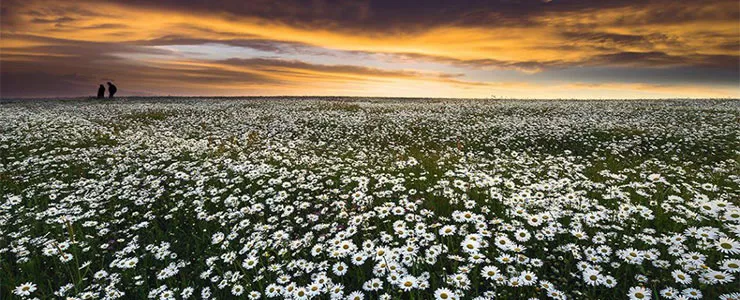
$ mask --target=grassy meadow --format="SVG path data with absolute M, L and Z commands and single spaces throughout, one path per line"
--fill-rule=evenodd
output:
M 611 299 L 740 299 L 740 100 L 550 101 L 342 98 L 124 98 L 113 101 L 78 99 L 0 103 L 0 299 Z

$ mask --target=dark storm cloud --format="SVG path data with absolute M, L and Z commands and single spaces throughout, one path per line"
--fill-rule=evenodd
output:
M 740 53 L 740 40 L 736 41 L 730 42 L 720 44 L 718 47 L 719 49 L 731 51 L 738 51 L 736 52 Z
M 606 82 L 629 83 L 679 84 L 730 86 L 737 85 L 740 80 L 740 69 L 721 69 L 701 67 L 681 67 L 647 68 L 621 67 L 602 67 L 583 67 L 552 70 L 547 70 L 539 73 L 527 75 L 530 79 L 535 80 L 549 81 L 556 80 L 560 78 L 566 78 L 582 82 Z
M 648 67 L 646 66 L 674 66 L 687 65 L 701 67 L 710 67 L 732 69 L 736 70 L 740 61 L 739 56 L 725 55 L 696 55 L 692 54 L 681 56 L 673 56 L 657 50 L 652 52 L 621 52 L 594 56 L 582 64 L 587 65 L 613 65 L 624 66 L 626 65 Z
M 594 49 L 609 50 L 618 50 L 627 47 L 639 47 L 652 48 L 656 45 L 665 45 L 680 46 L 680 42 L 676 38 L 664 34 L 656 33 L 646 35 L 630 34 L 624 34 L 590 31 L 582 31 L 578 32 L 565 32 L 561 35 L 567 40 L 565 41 L 575 43 L 572 45 L 563 45 L 566 47 L 570 46 L 575 47 L 584 46 L 593 47 Z
M 174 10 L 210 12 L 214 13 L 225 12 L 235 17 L 255 17 L 271 22 L 276 22 L 302 28 L 358 29 L 363 31 L 374 30 L 383 30 L 407 32 L 425 29 L 429 27 L 446 25 L 455 23 L 472 24 L 482 23 L 492 25 L 502 22 L 518 22 L 522 14 L 531 14 L 531 8 L 543 5 L 538 1 L 525 1 L 521 3 L 509 1 L 427 1 L 423 3 L 408 1 L 347 1 L 343 0 L 293 1 L 289 0 L 269 1 L 222 1 L 216 6 L 206 1 L 177 1 L 173 0 L 157 1 L 126 0 L 117 2 L 153 8 Z
M 176 53 L 170 50 L 147 47 L 142 47 L 135 45 L 123 43 L 85 42 L 63 39 L 52 38 L 39 36 L 19 34 L 4 34 L 4 38 L 9 39 L 21 39 L 32 42 L 37 42 L 43 45 L 37 46 L 24 47 L 23 52 L 28 55 L 52 55 L 56 54 L 68 57 L 74 57 L 83 58 L 87 60 L 104 59 L 119 59 L 113 54 L 118 53 L 164 55 L 176 55 Z M 12 57 L 24 54 L 4 54 L 4 58 L 14 58 Z
M 577 11 L 642 3 L 640 1 L 561 1 L 546 3 L 539 0 L 522 0 L 518 1 L 496 0 L 490 1 L 471 0 L 449 1 L 392 1 L 316 0 L 312 1 L 296 0 L 254 0 L 250 1 L 234 0 L 219 1 L 217 5 L 209 1 L 173 0 L 148 1 L 144 0 L 120 0 L 111 2 L 145 8 L 193 13 L 223 13 L 228 18 L 252 17 L 302 28 L 360 29 L 364 31 L 371 30 L 386 30 L 402 32 L 408 32 L 446 25 L 487 26 L 506 25 L 526 25 L 534 22 L 527 17 L 554 11 Z M 80 14 L 86 16 L 99 15 L 94 10 L 77 7 L 72 10 L 58 11 L 51 8 L 38 9 L 28 12 L 42 22 L 54 21 L 44 17 L 68 14 Z M 6 0 L 3 4 L 3 11 L 23 6 L 23 1 Z M 75 1 L 67 0 L 58 3 L 75 3 Z
M 211 1 L 195 0 L 115 0 L 110 2 L 142 8 L 170 12 L 178 11 L 196 15 L 202 13 L 220 14 L 227 20 L 238 20 L 246 17 L 303 28 L 325 28 L 337 30 L 358 30 L 364 32 L 411 32 L 450 25 L 480 27 L 523 26 L 541 25 L 543 21 L 534 18 L 551 13 L 565 14 L 597 12 L 604 9 L 624 8 L 638 13 L 624 15 L 614 20 L 603 20 L 617 26 L 648 24 L 670 24 L 701 20 L 740 20 L 740 9 L 735 0 L 697 1 L 650 0 L 623 0 L 603 1 L 569 0 L 544 1 L 540 0 L 469 0 L 447 1 L 346 0 L 221 0 L 216 4 Z M 87 7 L 73 5 L 79 1 L 63 0 L 55 3 L 73 4 L 61 11 L 52 6 L 32 10 L 27 12 L 41 22 L 52 22 L 57 18 L 63 22 L 68 14 L 86 16 L 115 15 L 115 12 L 101 12 L 94 9 L 94 5 Z M 6 0 L 2 3 L 4 19 L 12 21 L 13 11 L 23 6 L 24 1 Z M 726 8 L 715 10 L 705 9 L 710 6 Z
M 81 29 L 120 29 L 129 28 L 129 26 L 122 24 L 111 24 L 107 23 L 105 24 L 100 24 L 82 27 Z
M 638 6 L 645 5 L 657 8 L 644 11 L 638 15 L 626 15 L 616 20 L 612 25 L 639 25 L 674 24 L 700 20 L 712 21 L 713 20 L 736 20 L 740 19 L 740 8 L 735 0 L 719 0 L 713 1 L 709 0 L 689 1 L 637 1 L 625 1 L 633 3 L 627 5 L 634 5 Z M 707 9 L 713 6 L 721 7 L 722 9 L 715 10 Z
M 253 17 L 294 26 L 307 28 L 358 29 L 363 31 L 374 30 L 387 30 L 393 32 L 407 32 L 448 25 L 455 25 L 489 27 L 518 25 L 525 26 L 537 23 L 533 18 L 547 13 L 596 12 L 603 9 L 618 8 L 638 9 L 643 8 L 656 8 L 634 16 L 626 15 L 614 21 L 615 25 L 670 23 L 679 23 L 685 21 L 726 19 L 733 20 L 740 18 L 740 11 L 735 0 L 701 1 L 682 2 L 669 0 L 616 0 L 610 1 L 564 0 L 549 1 L 535 0 L 479 0 L 433 1 L 359 0 L 254 0 L 250 1 L 236 0 L 221 1 L 216 5 L 210 1 L 194 0 L 162 0 L 158 1 L 136 0 L 119 0 L 114 2 L 150 8 L 194 12 L 227 13 L 233 17 Z M 722 4 L 735 9 L 723 10 L 719 13 L 697 8 L 708 4 L 717 5 Z
M 660 51 L 644 52 L 633 52 L 625 51 L 591 56 L 578 61 L 551 60 L 547 61 L 519 61 L 515 62 L 491 59 L 484 59 L 466 60 L 449 57 L 425 55 L 412 53 L 390 54 L 385 55 L 398 59 L 409 60 L 421 60 L 467 68 L 482 69 L 512 69 L 532 72 L 550 69 L 563 69 L 573 67 L 623 66 L 631 66 L 644 68 L 686 66 L 707 67 L 731 70 L 738 70 L 740 57 L 731 55 L 707 55 L 691 54 L 680 56 L 673 56 Z
M 76 19 L 68 17 L 59 17 L 57 18 L 47 18 L 49 19 L 41 18 L 35 18 L 30 21 L 33 23 L 38 23 L 42 24 L 47 23 L 52 23 L 59 24 L 76 21 Z

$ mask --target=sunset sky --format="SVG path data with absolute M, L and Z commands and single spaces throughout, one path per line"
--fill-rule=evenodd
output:
M 635 0 L 594 1 L 561 0 L 427 1 L 232 0 L 224 1 L 191 0 L 65 1 L 2 0 L 0 56 L 0 97 L 94 96 L 100 83 L 112 81 L 118 86 L 120 95 L 317 95 L 443 97 L 613 98 L 740 97 L 740 4 L 736 1 L 657 1 Z

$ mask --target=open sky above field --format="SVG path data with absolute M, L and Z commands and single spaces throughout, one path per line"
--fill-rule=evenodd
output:
M 601 1 L 558 0 L 425 1 L 229 0 L 225 1 L 177 0 L 73 1 L 3 0 L 0 20 L 2 39 L 0 46 L 1 97 L 93 96 L 99 83 L 114 81 L 123 95 L 337 95 L 360 96 L 604 98 L 740 97 L 740 6 L 736 0 L 723 1 L 629 0 Z

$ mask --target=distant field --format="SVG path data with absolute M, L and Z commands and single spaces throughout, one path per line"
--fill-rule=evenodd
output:
M 112 100 L 18 101 L 0 105 L 0 298 L 143 299 L 219 298 L 294 299 L 740 299 L 740 101 L 521 101 L 340 98 L 262 99 L 137 98 Z

